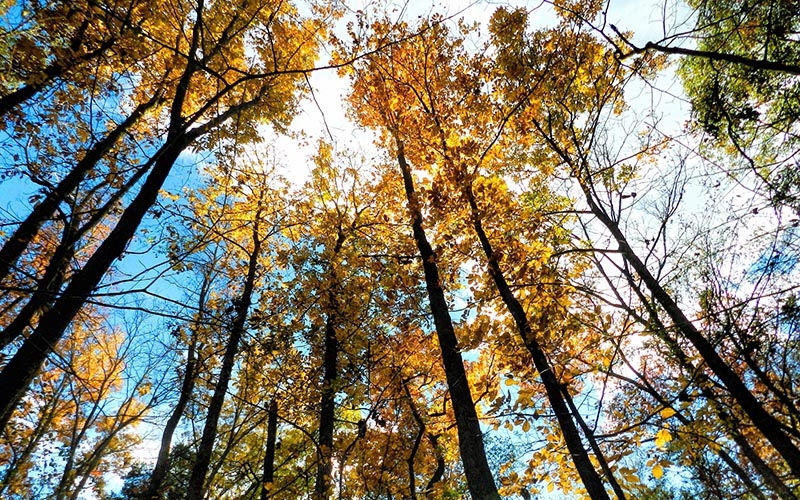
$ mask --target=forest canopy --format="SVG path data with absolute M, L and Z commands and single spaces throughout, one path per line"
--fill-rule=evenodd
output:
M 800 494 L 800 178 L 800 5 L 789 0 L 666 0 L 648 7 L 622 0 L 439 4 L 305 0 L 8 0 L 0 6 L 0 498 L 77 500 L 582 498 L 599 499 L 796 499 Z

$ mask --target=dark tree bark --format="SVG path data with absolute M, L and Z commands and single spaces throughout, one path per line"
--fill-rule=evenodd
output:
M 472 216 L 472 222 L 488 264 L 489 273 L 502 299 L 513 319 L 524 344 L 531 355 L 534 366 L 539 374 L 549 402 L 554 412 L 566 444 L 579 475 L 591 499 L 609 500 L 609 498 L 602 480 L 591 462 L 589 454 L 584 446 L 578 429 L 562 392 L 562 385 L 556 376 L 546 354 L 536 339 L 524 309 L 511 290 L 500 267 L 497 256 L 484 230 L 480 216 L 480 210 L 475 199 L 471 184 L 467 183 L 463 190 L 468 202 Z M 620 489 L 617 493 L 624 496 Z
M 157 163 L 139 193 L 122 215 L 117 225 L 88 261 L 82 270 L 76 273 L 64 292 L 51 309 L 43 314 L 36 328 L 0 373 L 0 428 L 5 427 L 11 415 L 48 355 L 54 348 L 79 310 L 115 260 L 123 253 L 128 242 L 135 232 L 146 213 L 156 200 L 158 192 L 181 151 L 189 144 L 191 135 L 187 134 L 179 141 L 173 142 Z
M 417 423 L 419 427 L 411 452 L 407 460 L 409 479 L 409 492 L 412 500 L 417 500 L 416 485 L 416 477 L 415 466 L 416 456 L 424 436 L 426 435 L 433 449 L 436 460 L 437 466 L 433 474 L 424 489 L 423 494 L 427 496 L 431 493 L 436 483 L 440 482 L 443 476 L 445 467 L 445 462 L 438 444 L 438 436 L 430 433 L 427 429 L 427 425 L 414 404 L 413 400 L 406 381 L 401 379 L 402 387 L 408 400 L 408 404 L 414 419 Z
M 339 296 L 340 289 L 334 263 L 341 250 L 346 237 L 340 226 L 337 234 L 337 238 L 333 248 L 331 260 L 328 264 L 328 281 L 327 302 L 325 308 L 326 320 L 324 336 L 323 375 L 321 395 L 317 469 L 314 492 L 314 498 L 318 500 L 326 499 L 331 489 L 333 465 L 332 456 L 335 421 L 335 385 L 338 379 L 337 361 L 339 349 L 339 344 L 336 333 L 339 320 Z
M 193 142 L 237 114 L 261 102 L 261 95 L 230 108 L 203 124 L 190 129 L 181 114 L 194 64 L 190 64 L 178 85 L 171 112 L 170 129 L 165 143 L 155 156 L 154 166 L 137 195 L 122 214 L 118 223 L 81 270 L 74 277 L 54 306 L 42 316 L 36 328 L 0 373 L 0 428 L 4 428 L 29 385 L 41 368 L 43 362 L 63 335 L 73 319 L 115 260 L 121 256 L 147 212 L 155 203 L 159 192 L 179 155 Z
M 753 423 L 784 459 L 796 477 L 800 477 L 800 450 L 783 430 L 783 426 L 774 416 L 767 412 L 759 401 L 747 387 L 739 376 L 717 352 L 714 346 L 694 325 L 687 317 L 671 296 L 651 273 L 644 263 L 633 250 L 619 227 L 595 201 L 591 195 L 591 191 L 582 178 L 580 182 L 591 211 L 606 227 L 617 241 L 621 253 L 641 279 L 649 291 L 672 321 L 674 326 L 694 347 L 710 369 L 719 379 L 739 406 L 750 418 Z
M 10 112 L 15 108 L 36 95 L 43 90 L 52 85 L 54 81 L 65 75 L 75 69 L 76 65 L 96 59 L 106 53 L 116 42 L 116 38 L 111 38 L 95 49 L 71 60 L 57 60 L 42 70 L 40 74 L 30 83 L 23 85 L 6 95 L 0 97 L 0 117 Z
M 637 286 L 632 275 L 626 270 L 625 277 L 649 312 L 650 322 L 633 313 L 642 324 L 651 324 L 655 326 L 656 335 L 668 346 L 672 355 L 686 373 L 694 373 L 699 380 L 695 385 L 708 402 L 709 406 L 716 414 L 728 434 L 739 447 L 761 477 L 767 487 L 783 500 L 792 500 L 797 498 L 788 487 L 761 458 L 738 430 L 737 423 L 718 401 L 717 397 L 710 388 L 715 385 L 703 371 L 697 369 L 679 343 L 666 334 L 667 330 L 654 308 L 646 299 L 643 292 Z M 750 476 L 721 446 L 715 452 L 756 498 L 765 498 L 761 488 L 753 482 Z M 661 405 L 666 408 L 671 406 L 671 402 L 656 390 L 642 374 L 636 373 L 637 378 L 643 382 L 635 385 L 648 394 Z M 691 424 L 691 420 L 678 411 L 674 416 L 684 426 Z
M 582 417 L 571 396 L 566 386 L 562 386 L 562 390 L 565 401 L 570 409 L 575 420 L 581 429 L 605 476 L 612 489 L 619 500 L 624 500 L 626 497 L 624 491 L 614 475 L 612 470 L 601 449 L 593 431 Z
M 268 409 L 267 439 L 266 446 L 261 484 L 260 500 L 267 500 L 270 496 L 270 491 L 274 488 L 273 484 L 274 480 L 274 465 L 277 434 L 277 427 L 278 407 L 277 402 L 274 398 L 270 403 Z
M 624 58 L 650 51 L 673 55 L 679 55 L 716 61 L 727 62 L 740 65 L 755 70 L 771 71 L 795 75 L 800 75 L 800 65 L 765 59 L 756 59 L 735 54 L 716 51 L 711 51 L 666 45 L 656 42 L 649 41 L 642 47 L 636 46 L 620 33 L 614 25 L 610 25 L 612 29 L 623 41 L 629 50 L 625 51 L 620 47 L 616 47 L 617 53 L 620 58 Z
M 96 226 L 108 215 L 118 202 L 141 178 L 146 173 L 147 169 L 144 165 L 119 189 L 110 198 L 104 205 L 91 214 L 91 218 L 79 228 L 72 229 L 76 223 L 75 216 L 65 218 L 67 222 L 63 235 L 56 250 L 50 258 L 48 265 L 43 276 L 36 284 L 36 288 L 28 301 L 9 324 L 0 333 L 0 348 L 5 347 L 19 337 L 25 328 L 32 324 L 34 316 L 51 307 L 57 298 L 66 278 L 67 268 L 75 253 L 75 248 L 80 238 Z
M 52 217 L 59 205 L 83 181 L 87 174 L 114 146 L 123 135 L 142 117 L 145 112 L 158 104 L 162 98 L 159 92 L 148 101 L 136 107 L 131 114 L 91 148 L 86 153 L 70 172 L 53 190 L 48 192 L 43 200 L 33 208 L 32 212 L 26 218 L 17 228 L 0 250 L 0 281 L 5 280 L 13 267 L 41 226 Z
M 229 335 L 222 361 L 220 371 L 208 409 L 196 458 L 188 484 L 186 500 L 202 500 L 206 494 L 205 481 L 209 467 L 216 437 L 219 420 L 232 374 L 240 342 L 244 332 L 257 275 L 258 266 L 263 240 L 259 233 L 261 212 L 259 208 L 255 213 L 252 230 L 253 246 L 249 258 L 247 272 L 243 287 L 242 292 L 235 304 L 235 314 L 230 327 Z
M 46 436 L 51 424 L 55 419 L 58 414 L 58 404 L 62 395 L 66 392 L 70 384 L 68 377 L 62 377 L 38 420 L 38 425 L 21 452 L 14 454 L 13 462 L 5 464 L 6 468 L 0 482 L 0 495 L 3 494 L 16 476 L 22 466 L 32 458 L 39 444 L 42 440 Z M 7 436 L 2 436 L 7 440 Z
M 412 221 L 413 234 L 423 266 L 427 293 L 441 351 L 443 364 L 455 416 L 459 442 L 459 449 L 470 494 L 474 500 L 495 500 L 500 498 L 490 469 L 486 457 L 482 434 L 461 355 L 458 346 L 448 307 L 441 284 L 435 253 L 427 238 L 422 222 L 422 215 L 410 170 L 405 157 L 403 142 L 395 131 L 396 153 L 399 166 L 403 178 L 405 192 Z
M 625 235 L 618 224 L 600 205 L 594 195 L 591 175 L 586 158 L 575 159 L 558 144 L 539 122 L 533 121 L 534 125 L 542 137 L 559 157 L 573 169 L 573 174 L 578 182 L 591 212 L 609 231 L 617 243 L 619 252 L 642 281 L 649 292 L 671 320 L 675 329 L 693 346 L 714 375 L 721 381 L 731 396 L 750 419 L 753 424 L 770 443 L 783 458 L 796 478 L 800 478 L 800 450 L 789 436 L 783 431 L 783 424 L 766 410 L 733 369 L 719 354 L 714 346 L 697 328 L 630 246 Z
M 197 337 L 196 326 L 191 327 L 191 336 L 187 349 L 186 362 L 184 366 L 184 373 L 178 400 L 170 416 L 165 425 L 158 454 L 156 463 L 151 474 L 147 491 L 144 498 L 150 500 L 160 500 L 164 497 L 163 484 L 170 467 L 170 450 L 174 433 L 190 400 L 195 385 L 197 362 L 196 355 Z M 205 273 L 203 279 L 198 300 L 197 324 L 201 323 L 206 309 L 206 299 L 211 279 L 209 273 Z

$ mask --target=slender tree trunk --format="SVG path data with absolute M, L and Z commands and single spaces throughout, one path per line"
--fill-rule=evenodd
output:
M 323 362 L 323 377 L 321 395 L 317 471 L 314 492 L 314 499 L 323 500 L 327 498 L 331 490 L 333 465 L 332 460 L 333 443 L 335 423 L 335 400 L 336 390 L 335 386 L 338 379 L 337 361 L 339 349 L 339 344 L 336 334 L 336 330 L 339 319 L 339 290 L 337 272 L 335 268 L 335 261 L 342 248 L 345 238 L 344 233 L 340 226 L 329 265 L 328 275 L 329 285 L 327 296 Z
M 278 407 L 277 402 L 274 398 L 270 403 L 268 409 L 268 417 L 267 438 L 262 477 L 261 486 L 260 500 L 268 500 L 271 490 L 274 489 L 274 464 L 277 434 L 277 427 Z
M 672 321 L 674 326 L 694 347 L 711 370 L 720 380 L 740 407 L 749 417 L 752 422 L 785 460 L 795 477 L 800 478 L 800 450 L 788 435 L 783 431 L 781 422 L 765 410 L 763 406 L 747 387 L 740 377 L 718 353 L 713 345 L 686 316 L 672 297 L 662 286 L 632 249 L 618 225 L 597 205 L 584 181 L 580 181 L 591 211 L 609 230 L 619 245 L 619 250 Z
M 777 475 L 761 457 L 736 427 L 729 423 L 729 433 L 743 454 L 750 462 L 761 477 L 765 485 L 775 493 L 777 497 L 783 500 L 795 500 L 798 498 L 792 491 Z M 742 480 L 751 492 L 759 488 L 752 483 L 747 472 L 742 470 L 736 463 L 734 466 L 726 461 Z
M 403 141 L 394 133 L 397 150 L 397 159 L 403 178 L 405 191 L 412 220 L 413 235 L 416 242 L 424 270 L 426 287 L 442 355 L 443 364 L 455 416 L 459 440 L 459 449 L 470 494 L 474 500 L 494 500 L 500 498 L 490 469 L 486 457 L 482 434 L 461 355 L 457 345 L 457 341 L 442 287 L 436 262 L 436 255 L 428 240 L 422 224 L 422 215 L 410 170 L 405 157 Z
M 74 224 L 74 216 L 68 223 L 58 247 L 51 258 L 42 278 L 38 283 L 30 299 L 15 317 L 0 333 L 0 348 L 5 347 L 19 337 L 35 316 L 43 310 L 50 308 L 56 299 L 65 279 L 66 268 L 74 256 L 76 244 L 88 231 L 97 226 L 116 204 L 141 178 L 145 174 L 147 169 L 143 166 L 118 190 L 110 198 L 102 207 L 93 213 L 88 221 L 75 231 L 71 229 Z
M 192 140 L 193 136 L 186 134 L 171 143 L 154 167 L 141 190 L 122 215 L 117 225 L 88 261 L 82 270 L 75 274 L 64 292 L 51 309 L 43 314 L 34 330 L 0 373 L 0 428 L 4 428 L 28 387 L 41 368 L 44 361 L 60 339 L 79 310 L 115 260 L 123 253 L 128 242 L 135 232 L 146 213 L 156 200 L 159 191 L 179 154 Z
M 411 500 L 417 500 L 416 487 L 416 476 L 415 467 L 416 455 L 419 449 L 423 437 L 427 437 L 433 449 L 436 460 L 437 467 L 429 481 L 425 487 L 423 494 L 427 496 L 430 494 L 434 486 L 442 479 L 445 467 L 444 458 L 438 445 L 438 436 L 432 435 L 427 429 L 425 422 L 413 402 L 412 397 L 405 380 L 400 380 L 414 419 L 417 423 L 419 427 L 411 452 L 407 460 L 409 479 L 409 489 Z
M 437 466 L 425 487 L 424 492 L 425 496 L 429 499 L 433 491 L 433 487 L 443 479 L 445 470 L 445 460 L 443 452 L 438 442 L 439 436 L 427 432 L 427 436 L 433 449 Z
M 614 475 L 612 470 L 602 451 L 592 430 L 581 415 L 566 387 L 562 387 L 564 398 L 574 417 L 577 423 L 581 429 L 605 476 L 619 500 L 624 500 L 626 497 L 624 491 Z
M 119 422 L 119 425 L 101 440 L 90 455 L 82 461 L 76 471 L 80 478 L 77 485 L 70 485 L 71 489 L 68 500 L 77 500 L 90 478 L 92 473 L 97 470 L 98 467 L 113 443 L 115 438 L 122 430 L 136 421 L 139 417 L 134 417 Z
M 20 454 L 15 454 L 15 460 L 8 465 L 0 482 L 0 494 L 2 494 L 9 486 L 22 466 L 31 458 L 39 443 L 44 437 L 58 414 L 58 405 L 61 400 L 61 396 L 67 388 L 69 384 L 67 375 L 62 375 L 58 383 L 58 387 L 48 399 L 48 405 L 39 419 L 31 437 Z
M 642 292 L 635 283 L 632 276 L 626 272 L 625 276 L 639 298 L 649 311 L 651 321 L 655 326 L 657 335 L 669 348 L 672 354 L 686 373 L 696 373 L 700 380 L 696 385 L 703 395 L 729 435 L 737 444 L 759 474 L 766 485 L 783 500 L 791 500 L 797 498 L 788 487 L 760 457 L 736 428 L 737 424 L 734 420 L 725 410 L 721 408 L 716 396 L 710 389 L 714 384 L 704 372 L 697 369 L 692 363 L 688 355 L 678 343 L 667 335 L 665 326 L 658 316 L 654 308 L 648 304 Z M 719 448 L 716 452 L 720 458 L 742 482 L 756 498 L 765 498 L 760 488 L 752 480 L 746 471 L 723 449 Z M 664 407 L 671 407 L 671 403 L 664 397 L 643 377 L 637 373 L 637 377 L 642 381 L 642 389 Z M 679 412 L 674 415 L 684 426 L 691 424 L 690 419 Z
M 75 255 L 75 246 L 77 242 L 77 238 L 74 228 L 75 219 L 71 218 L 65 222 L 66 226 L 63 231 L 61 240 L 52 255 L 41 279 L 37 282 L 35 290 L 29 300 L 19 311 L 14 318 L 0 333 L 0 349 L 4 348 L 21 335 L 26 327 L 30 326 L 34 317 L 40 312 L 49 308 L 55 300 L 65 280 L 68 266 Z
M 148 101 L 136 107 L 131 114 L 91 148 L 69 173 L 53 190 L 48 192 L 43 200 L 34 207 L 32 211 L 18 227 L 0 250 L 0 281 L 4 281 L 44 222 L 48 220 L 55 212 L 59 204 L 77 187 L 87 174 L 114 146 L 117 142 L 143 115 L 146 111 L 152 108 L 161 101 L 162 97 L 160 91 Z
M 618 244 L 619 251 L 644 283 L 648 290 L 670 318 L 674 326 L 695 348 L 709 368 L 722 383 L 739 406 L 784 459 L 796 478 L 800 478 L 800 450 L 784 431 L 781 422 L 766 411 L 762 405 L 732 368 L 717 352 L 714 346 L 697 328 L 688 318 L 680 307 L 629 245 L 626 237 L 618 225 L 597 202 L 594 196 L 589 172 L 584 158 L 577 163 L 547 132 L 539 122 L 533 123 L 543 137 L 564 162 L 573 167 L 575 177 L 579 184 L 591 212 L 609 231 Z
M 197 320 L 196 324 L 191 326 L 191 336 L 187 349 L 185 368 L 178 401 L 165 425 L 158 454 L 156 463 L 151 474 L 147 491 L 144 499 L 151 500 L 160 500 L 164 497 L 163 483 L 166 478 L 170 465 L 170 451 L 174 433 L 187 406 L 194 388 L 196 376 L 196 368 L 197 362 L 195 353 L 197 342 L 197 326 L 203 320 L 206 304 L 206 298 L 209 288 L 211 279 L 210 272 L 203 274 L 203 282 L 201 286 L 198 302 L 199 308 L 196 316 Z
M 0 429 L 4 428 L 29 385 L 41 368 L 44 361 L 62 336 L 81 307 L 116 259 L 124 253 L 125 248 L 149 209 L 156 201 L 159 191 L 181 152 L 196 140 L 235 115 L 257 104 L 262 99 L 261 95 L 228 109 L 205 123 L 190 129 L 181 116 L 182 103 L 185 99 L 194 64 L 190 63 L 177 87 L 170 119 L 170 130 L 165 144 L 155 156 L 154 166 L 137 195 L 123 213 L 114 229 L 95 252 L 80 272 L 76 273 L 63 294 L 50 310 L 43 314 L 36 328 L 0 373 Z
M 608 500 L 609 498 L 602 480 L 591 462 L 589 455 L 581 440 L 580 433 L 576 426 L 562 392 L 562 385 L 556 376 L 544 351 L 536 340 L 523 306 L 513 294 L 500 267 L 496 254 L 483 228 L 478 207 L 469 181 L 464 181 L 468 183 L 463 190 L 469 204 L 472 216 L 473 227 L 479 239 L 488 263 L 489 273 L 503 301 L 514 320 L 523 342 L 531 355 L 535 367 L 545 388 L 546 395 L 555 415 L 574 464 L 591 499 Z
M 188 484 L 186 500 L 202 500 L 206 494 L 205 482 L 217 433 L 218 424 L 236 359 L 240 341 L 243 336 L 256 280 L 259 259 L 263 242 L 259 233 L 261 210 L 255 212 L 252 231 L 253 245 L 249 259 L 248 268 L 242 292 L 236 304 L 235 311 L 235 316 L 231 326 L 218 378 L 208 409 L 196 458 Z

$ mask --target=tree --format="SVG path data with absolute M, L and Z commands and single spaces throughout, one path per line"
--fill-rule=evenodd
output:
M 64 333 L 73 318 L 113 263 L 123 252 L 142 220 L 157 198 L 159 191 L 180 154 L 198 140 L 212 131 L 218 131 L 217 140 L 227 132 L 223 125 L 235 116 L 239 120 L 269 118 L 278 121 L 285 120 L 289 111 L 298 71 L 310 69 L 315 40 L 294 34 L 306 32 L 310 22 L 292 20 L 292 7 L 283 3 L 274 12 L 267 12 L 264 5 L 248 2 L 232 12 L 220 4 L 206 8 L 202 1 L 194 5 L 179 4 L 174 11 L 191 22 L 186 44 L 174 46 L 174 51 L 184 56 L 175 61 L 173 57 L 173 33 L 147 33 L 162 46 L 146 69 L 162 77 L 155 81 L 169 88 L 168 108 L 164 110 L 168 117 L 165 139 L 150 158 L 152 166 L 138 192 L 121 214 L 115 226 L 65 288 L 51 309 L 44 313 L 29 336 L 0 373 L 3 388 L 0 394 L 0 423 L 5 425 L 54 344 Z M 242 48 L 248 33 L 254 29 L 264 30 L 273 38 L 271 43 L 259 47 L 255 59 L 245 57 Z
M 665 33 L 664 39 L 648 42 L 640 47 L 633 44 L 612 25 L 617 35 L 617 49 L 622 58 L 648 51 L 680 56 L 680 72 L 686 93 L 692 104 L 694 129 L 706 135 L 708 155 L 718 154 L 755 174 L 771 203 L 797 208 L 797 182 L 791 159 L 797 148 L 797 76 L 800 72 L 800 52 L 792 34 L 798 31 L 798 10 L 792 2 L 777 1 L 735 2 L 713 2 L 700 0 L 687 2 L 692 11 L 693 29 Z
M 737 372 L 737 365 L 712 339 L 710 333 L 695 326 L 667 288 L 649 268 L 633 248 L 621 224 L 616 200 L 611 193 L 624 194 L 626 183 L 631 177 L 629 168 L 620 161 L 609 160 L 601 148 L 591 146 L 598 143 L 598 131 L 608 116 L 602 112 L 603 107 L 611 111 L 620 109 L 621 96 L 619 85 L 607 85 L 606 75 L 615 75 L 613 71 L 595 73 L 592 92 L 585 95 L 595 110 L 587 116 L 574 112 L 574 100 L 562 96 L 554 100 L 545 118 L 533 121 L 533 128 L 576 180 L 590 212 L 607 230 L 630 270 L 623 272 L 632 287 L 641 286 L 651 297 L 640 296 L 654 314 L 664 314 L 671 322 L 671 328 L 680 333 L 681 341 L 687 342 L 695 351 L 742 411 L 780 454 L 796 475 L 797 446 L 793 441 L 789 429 L 764 408 L 766 401 L 760 400 L 743 375 Z M 637 151 L 643 155 L 658 151 L 659 146 L 657 142 Z M 641 59 L 636 62 L 638 70 L 646 69 L 647 59 Z M 666 342 L 678 346 L 678 340 L 661 337 Z M 662 224 L 670 218 L 668 213 Z
M 477 499 L 499 498 L 492 474 L 487 463 L 481 431 L 467 376 L 448 308 L 436 255 L 425 229 L 422 205 L 406 155 L 406 143 L 415 127 L 421 125 L 413 114 L 404 112 L 414 97 L 412 88 L 401 94 L 392 89 L 394 79 L 413 67 L 414 61 L 424 61 L 428 55 L 447 57 L 436 48 L 437 38 L 422 35 L 413 41 L 395 45 L 384 53 L 370 57 L 369 62 L 355 69 L 355 90 L 352 99 L 363 125 L 381 127 L 386 146 L 396 157 L 399 170 L 402 176 L 413 233 L 423 268 L 426 288 L 441 350 L 442 360 L 454 408 L 459 436 L 459 447 L 471 495 Z M 421 27 L 420 32 L 439 29 L 439 25 Z M 382 30 L 387 30 L 390 26 L 385 22 Z M 386 35 L 380 32 L 376 40 Z

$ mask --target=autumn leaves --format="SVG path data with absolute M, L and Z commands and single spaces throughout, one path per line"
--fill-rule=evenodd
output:
M 749 325 L 737 304 L 721 306 L 737 292 L 697 291 L 688 277 L 711 274 L 700 268 L 667 267 L 689 251 L 671 248 L 675 197 L 655 200 L 660 225 L 640 244 L 635 209 L 653 194 L 630 185 L 652 180 L 650 171 L 667 148 L 684 146 L 650 127 L 644 134 L 619 134 L 612 126 L 624 111 L 627 82 L 655 74 L 665 61 L 644 51 L 620 62 L 611 37 L 600 37 L 590 21 L 601 14 L 599 2 L 558 3 L 554 26 L 533 30 L 526 9 L 498 8 L 486 27 L 435 15 L 408 23 L 378 9 L 356 13 L 348 41 L 333 39 L 333 62 L 351 85 L 346 105 L 356 125 L 377 131 L 378 142 L 357 153 L 320 141 L 305 186 L 287 184 L 258 131 L 265 121 L 281 129 L 291 120 L 322 41 L 341 12 L 334 3 L 297 7 L 285 2 L 169 2 L 155 6 L 145 1 L 5 7 L 5 91 L 0 101 L 9 176 L 20 174 L 39 190 L 30 210 L 11 222 L 0 249 L 2 370 L 0 374 L 0 417 L 6 428 L 0 449 L 0 493 L 23 497 L 37 476 L 36 461 L 52 453 L 42 442 L 55 436 L 60 444 L 42 492 L 56 498 L 75 498 L 85 489 L 100 495 L 109 466 L 124 467 L 139 441 L 134 425 L 149 417 L 161 432 L 157 462 L 138 467 L 121 494 L 126 498 L 457 498 L 487 499 L 556 491 L 598 499 L 648 497 L 672 491 L 664 478 L 676 470 L 692 481 L 689 491 L 718 488 L 718 478 L 756 497 L 761 487 L 791 499 L 800 472 L 795 385 L 794 310 L 788 301 L 772 315 L 756 304 Z M 136 236 L 143 229 L 166 237 L 141 252 L 157 264 L 137 275 L 117 262 L 138 251 Z M 203 159 L 187 186 L 163 191 L 189 155 Z M 133 346 L 158 346 L 150 358 L 134 355 Z M 177 296 L 157 293 L 166 275 Z M 764 286 L 765 295 L 784 298 L 786 290 Z M 126 307 L 142 315 L 136 323 L 124 321 Z M 135 307 L 109 297 L 139 297 Z

